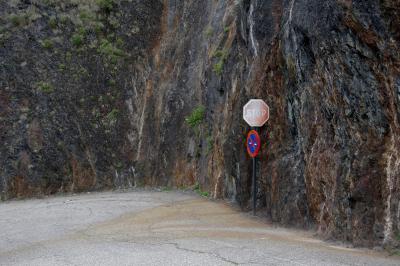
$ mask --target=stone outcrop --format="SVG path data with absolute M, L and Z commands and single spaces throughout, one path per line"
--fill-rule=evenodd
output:
M 263 98 L 271 108 L 271 120 L 260 131 L 263 142 L 259 163 L 258 206 L 265 209 L 273 222 L 300 227 L 314 226 L 322 235 L 364 246 L 396 245 L 400 230 L 400 156 L 399 152 L 400 56 L 400 8 L 397 1 L 303 0 L 170 1 L 152 0 L 44 1 L 0 0 L 0 194 L 3 199 L 53 193 L 148 185 L 187 187 L 197 184 L 215 198 L 233 199 L 245 209 L 249 207 L 251 180 L 251 163 L 246 154 L 244 141 L 248 127 L 242 119 L 242 107 L 251 98 Z M 187 123 L 197 110 L 197 120 Z

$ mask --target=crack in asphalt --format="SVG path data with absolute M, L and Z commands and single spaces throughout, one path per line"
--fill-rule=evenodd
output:
M 240 265 L 240 264 L 234 261 L 228 259 L 224 257 L 217 253 L 204 251 L 190 249 L 181 247 L 178 243 L 170 242 L 168 243 L 164 243 L 164 245 L 173 245 L 176 249 L 184 251 L 189 252 L 195 253 L 203 255 L 205 254 L 213 256 L 225 262 L 229 263 L 233 265 Z

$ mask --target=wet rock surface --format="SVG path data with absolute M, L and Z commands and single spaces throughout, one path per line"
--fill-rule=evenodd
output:
M 251 162 L 246 154 L 244 140 L 248 128 L 242 118 L 242 107 L 251 98 L 263 98 L 270 106 L 271 118 L 267 125 L 259 130 L 264 141 L 259 162 L 258 207 L 265 209 L 272 221 L 298 227 L 315 227 L 322 235 L 363 246 L 398 245 L 400 222 L 400 183 L 399 126 L 400 64 L 399 9 L 397 1 L 353 1 L 349 0 L 309 1 L 298 0 L 206 1 L 127 1 L 19 1 L 0 1 L 0 192 L 3 199 L 64 192 L 147 185 L 186 187 L 198 184 L 200 189 L 215 197 L 236 200 L 245 210 L 250 206 Z M 201 105 L 205 113 L 190 127 L 185 119 Z

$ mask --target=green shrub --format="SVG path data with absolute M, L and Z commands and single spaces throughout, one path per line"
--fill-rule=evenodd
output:
M 72 53 L 68 51 L 68 53 L 67 51 L 65 55 L 65 59 L 67 62 L 71 62 L 72 58 Z
M 43 4 L 46 6 L 53 7 L 55 5 L 55 1 L 53 0 L 43 0 Z
M 124 45 L 125 44 L 123 39 L 121 38 L 117 38 L 116 43 L 117 46 L 119 47 L 123 47 Z
M 11 36 L 12 35 L 8 32 L 4 33 L 0 33 L 0 46 L 4 44 Z
M 81 67 L 77 70 L 77 74 L 81 77 L 88 76 L 89 74 L 88 70 L 86 68 L 82 67 Z
M 225 50 L 216 50 L 213 55 L 214 57 L 219 58 L 218 62 L 214 64 L 213 69 L 213 70 L 216 74 L 220 76 L 222 74 L 224 65 L 226 60 L 227 59 L 229 55 L 229 51 Z
M 61 15 L 60 18 L 60 23 L 64 25 L 68 23 L 67 22 L 69 21 L 69 19 L 68 15 Z
M 209 197 L 209 192 L 203 191 L 200 189 L 200 186 L 197 182 L 194 188 L 194 192 L 195 192 L 201 196 L 205 197 Z
M 112 122 L 117 120 L 119 114 L 119 110 L 115 109 L 114 109 L 109 113 L 108 113 L 106 117 L 107 121 L 111 123 Z
M 86 36 L 87 32 L 87 31 L 84 27 L 80 27 L 77 32 L 78 33 L 83 36 Z
M 112 11 L 114 7 L 115 3 L 115 0 L 97 0 L 96 2 L 99 8 L 104 12 L 108 13 Z
M 205 34 L 207 37 L 211 37 L 212 36 L 214 31 L 213 30 L 211 27 L 209 27 L 205 30 Z
M 114 87 L 116 85 L 116 81 L 113 79 L 109 79 L 107 82 L 108 85 L 112 87 Z
M 202 191 L 200 194 L 201 196 L 205 197 L 209 197 L 209 192 Z
M 49 83 L 41 81 L 37 83 L 37 88 L 42 92 L 46 93 L 50 93 L 54 92 L 54 90 L 53 86 Z
M 114 165 L 116 169 L 121 170 L 123 167 L 123 162 L 120 161 L 114 164 Z
M 396 240 L 400 242 L 400 231 L 399 231 L 395 233 L 395 236 Z
M 108 20 L 109 25 L 114 29 L 117 29 L 121 27 L 121 25 L 120 20 L 115 17 L 109 17 Z
M 98 34 L 99 34 L 103 31 L 104 27 L 104 24 L 100 22 L 96 22 L 94 26 L 94 31 Z
M 224 63 L 224 60 L 222 60 L 218 61 L 215 65 L 214 63 L 213 70 L 216 74 L 220 76 L 221 75 L 222 75 Z
M 102 118 L 102 124 L 110 129 L 111 129 L 112 125 L 113 126 L 117 123 L 118 117 L 120 113 L 120 111 L 119 110 L 114 108 L 114 109 L 109 112 L 106 116 Z M 107 134 L 107 129 L 106 132 Z M 109 133 L 111 132 L 110 130 Z
M 71 41 L 74 46 L 79 47 L 83 44 L 84 38 L 84 36 L 83 35 L 79 33 L 75 33 L 71 38 Z
M 56 29 L 57 27 L 57 20 L 56 18 L 52 16 L 52 18 L 51 16 L 48 22 L 49 27 L 52 29 Z
M 201 124 L 205 117 L 205 107 L 203 106 L 199 106 L 195 108 L 190 115 L 185 118 L 186 123 L 192 128 L 194 128 Z
M 28 19 L 26 15 L 24 14 L 11 14 L 9 18 L 10 21 L 15 27 L 27 25 L 28 23 Z
M 216 50 L 213 55 L 215 57 L 220 58 L 224 60 L 226 60 L 228 56 L 228 51 L 224 49 L 222 50 Z
M 102 55 L 106 57 L 110 60 L 111 63 L 116 64 L 118 60 L 119 59 L 125 55 L 125 53 L 120 49 L 113 45 L 112 43 L 105 39 L 102 39 L 99 47 L 97 51 Z
M 59 64 L 58 68 L 60 71 L 64 71 L 66 69 L 66 65 L 61 63 L 62 64 Z
M 79 14 L 79 18 L 83 21 L 89 21 L 87 22 L 95 21 L 96 18 L 95 13 L 85 10 L 81 10 Z
M 172 188 L 168 186 L 164 186 L 166 187 L 162 187 L 161 190 L 163 192 L 168 192 L 172 191 Z
M 54 45 L 52 40 L 50 39 L 46 39 L 42 41 L 41 40 L 41 44 L 43 48 L 48 49 L 52 49 Z

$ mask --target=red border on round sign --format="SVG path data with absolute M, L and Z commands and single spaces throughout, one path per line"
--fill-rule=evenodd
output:
M 247 137 L 246 142 L 247 151 L 250 157 L 255 158 L 258 154 L 260 150 L 261 144 L 260 136 L 256 130 L 252 130 L 248 133 Z M 252 134 L 254 134 L 256 137 L 257 144 L 258 144 L 255 152 L 251 154 L 248 144 L 249 139 Z

